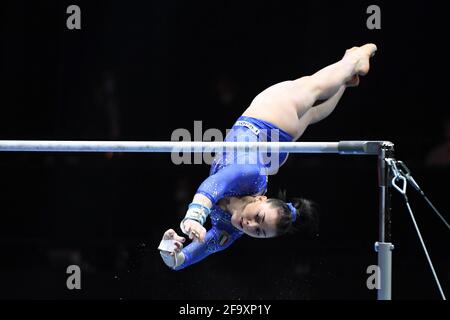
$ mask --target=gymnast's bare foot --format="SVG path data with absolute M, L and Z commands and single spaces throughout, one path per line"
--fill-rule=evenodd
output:
M 351 63 L 355 65 L 354 71 L 354 75 L 359 75 L 364 76 L 369 72 L 370 66 L 369 59 L 374 56 L 375 52 L 376 52 L 377 48 L 375 44 L 367 44 L 360 47 L 354 47 L 347 50 L 342 60 Z M 355 80 L 355 79 L 352 75 L 352 79 Z

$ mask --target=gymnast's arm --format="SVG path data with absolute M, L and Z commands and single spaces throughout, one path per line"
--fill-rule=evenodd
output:
M 176 271 L 183 269 L 204 259 L 211 254 L 225 249 L 233 243 L 234 239 L 226 239 L 228 240 L 225 244 L 221 244 L 220 241 L 221 231 L 214 227 L 213 226 L 206 234 L 204 242 L 194 241 L 180 251 L 174 252 L 173 256 L 168 251 L 160 251 L 161 256 L 166 265 L 170 268 Z
M 195 234 L 202 243 L 207 230 L 202 227 L 209 213 L 209 211 L 215 203 L 224 197 L 231 196 L 236 196 L 244 194 L 254 194 L 259 192 L 266 187 L 266 176 L 261 173 L 261 166 L 250 164 L 236 164 L 225 167 L 215 174 L 210 176 L 200 185 L 185 217 L 180 225 L 181 230 L 193 240 Z
M 256 193 L 260 190 L 254 190 L 256 185 L 264 183 L 265 177 L 261 177 L 261 168 L 259 165 L 245 164 L 240 165 L 231 165 L 224 168 L 215 174 L 208 177 L 199 187 L 194 197 L 192 202 L 201 204 L 209 208 L 211 208 L 217 201 L 226 196 L 231 189 L 236 189 L 237 187 L 247 193 Z
M 194 198 L 201 199 L 206 202 L 205 198 L 209 200 L 210 207 L 221 199 L 228 196 L 236 196 L 244 194 L 251 194 L 258 193 L 261 188 L 265 188 L 266 178 L 265 174 L 261 172 L 262 168 L 260 165 L 252 164 L 234 164 L 224 168 L 215 174 L 208 177 L 199 187 Z

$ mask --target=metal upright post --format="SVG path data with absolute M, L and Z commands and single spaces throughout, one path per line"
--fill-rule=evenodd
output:
M 378 254 L 378 264 L 380 273 L 379 277 L 378 300 L 391 300 L 392 265 L 392 251 L 394 247 L 391 242 L 391 216 L 390 199 L 391 195 L 390 190 L 390 185 L 392 178 L 392 173 L 385 159 L 393 157 L 394 148 L 392 143 L 381 143 L 378 156 L 378 169 L 379 191 L 379 241 L 375 243 L 375 250 Z

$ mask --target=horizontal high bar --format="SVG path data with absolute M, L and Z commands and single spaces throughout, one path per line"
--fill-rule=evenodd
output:
M 381 146 L 388 144 L 393 145 L 390 141 L 351 141 L 329 142 L 211 142 L 189 141 L 73 141 L 19 140 L 0 140 L 0 152 L 152 152 L 159 153 L 182 152 L 218 152 L 224 150 L 248 149 L 252 150 L 257 149 L 275 152 L 304 153 L 328 153 L 351 154 L 362 154 L 369 155 L 378 154 Z

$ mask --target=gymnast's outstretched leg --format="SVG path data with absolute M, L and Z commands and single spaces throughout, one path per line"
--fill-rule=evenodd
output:
M 370 66 L 369 60 L 374 54 L 377 48 L 374 44 L 367 44 L 361 47 L 354 47 L 346 51 L 344 57 L 339 61 L 322 69 L 314 74 L 291 81 L 286 81 L 273 85 L 257 95 L 243 115 L 261 119 L 272 123 L 291 134 L 297 140 L 302 134 L 308 125 L 322 120 L 332 112 L 347 87 L 359 85 L 359 77 L 368 74 Z M 319 100 L 327 100 L 321 104 L 314 106 Z

